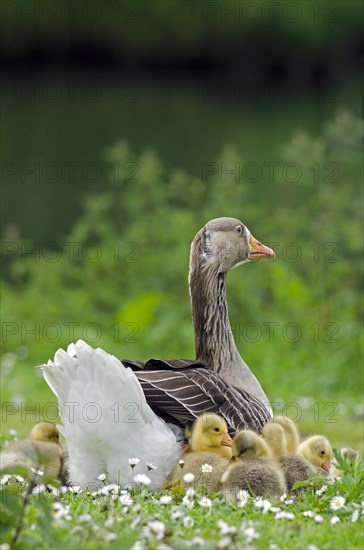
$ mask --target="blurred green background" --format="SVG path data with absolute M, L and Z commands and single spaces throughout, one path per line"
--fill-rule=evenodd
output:
M 360 447 L 363 422 L 362 390 L 361 285 L 362 132 L 359 70 L 363 47 L 361 32 L 362 4 L 358 2 L 194 2 L 173 0 L 164 2 L 112 2 L 75 3 L 71 11 L 70 2 L 8 2 L 1 13 L 5 31 L 1 37 L 2 87 L 2 384 L 1 389 L 3 432 L 16 427 L 23 436 L 40 415 L 52 420 L 54 398 L 35 367 L 54 355 L 55 350 L 80 337 L 122 358 L 194 357 L 187 275 L 190 243 L 198 229 L 214 216 L 239 217 L 258 239 L 276 249 L 276 260 L 243 266 L 229 274 L 228 292 L 231 323 L 241 354 L 257 375 L 278 412 L 283 411 L 299 421 L 303 434 L 322 431 L 337 445 Z

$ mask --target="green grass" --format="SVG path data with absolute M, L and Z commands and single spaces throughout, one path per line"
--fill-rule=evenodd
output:
M 188 497 L 186 506 L 185 491 L 179 487 L 167 487 L 161 495 L 170 496 L 170 502 L 164 504 L 159 493 L 150 493 L 144 488 L 130 488 L 129 492 L 98 483 L 103 490 L 103 494 L 94 487 L 90 491 L 76 492 L 58 487 L 56 481 L 34 494 L 26 494 L 26 484 L 10 480 L 7 485 L 2 485 L 1 505 L 2 529 L 2 548 L 71 548 L 78 547 L 86 549 L 111 548 L 155 548 L 237 548 L 250 547 L 259 549 L 344 548 L 351 549 L 362 548 L 363 518 L 363 469 L 360 457 L 353 463 L 343 462 L 343 477 L 330 482 L 315 477 L 304 491 L 276 502 L 263 501 L 264 507 L 257 505 L 254 497 L 249 497 L 244 506 L 227 503 L 221 494 L 205 495 L 202 487 L 195 487 L 195 494 Z M 330 505 L 332 498 L 340 496 L 345 499 L 343 506 L 334 510 Z M 334 517 L 340 518 L 332 523 Z

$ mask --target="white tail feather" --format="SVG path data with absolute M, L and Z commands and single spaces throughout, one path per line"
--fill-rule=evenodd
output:
M 58 399 L 64 434 L 67 442 L 69 457 L 70 480 L 81 485 L 88 484 L 96 481 L 99 474 L 105 473 L 108 477 L 109 482 L 129 483 L 133 481 L 133 473 L 147 473 L 146 461 L 153 463 L 158 469 L 147 474 L 152 479 L 151 488 L 161 487 L 174 464 L 180 457 L 181 451 L 174 435 L 165 423 L 152 410 L 147 403 L 142 389 L 133 371 L 125 367 L 119 360 L 100 349 L 95 350 L 82 341 L 68 345 L 67 353 L 63 350 L 57 350 L 54 360 L 43 366 L 44 378 Z M 133 471 L 128 462 L 129 457 L 138 457 L 140 462 Z

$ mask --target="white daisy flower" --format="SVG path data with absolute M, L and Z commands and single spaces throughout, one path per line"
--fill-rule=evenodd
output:
M 303 516 L 311 518 L 313 518 L 315 514 L 310 510 L 305 511 L 303 512 Z
M 286 519 L 293 520 L 295 516 L 294 517 L 294 513 L 290 512 L 280 511 L 281 512 L 277 512 L 275 516 L 275 519 Z
M 157 540 L 161 540 L 164 536 L 165 532 L 165 525 L 163 522 L 156 520 L 152 521 L 149 521 L 147 525 L 149 529 L 157 539 Z
M 271 502 L 265 499 L 258 498 L 254 503 L 257 508 L 261 508 L 263 511 L 263 513 L 266 513 L 272 506 Z
M 56 496 L 60 496 L 61 492 L 60 488 L 54 486 L 50 484 L 48 484 L 48 489 L 51 491 L 52 495 Z
M 195 495 L 195 490 L 191 487 L 189 487 L 186 491 L 186 497 L 191 498 Z
M 211 473 L 213 469 L 212 465 L 208 464 L 209 463 L 204 463 L 201 467 L 201 471 L 204 473 Z
M 236 497 L 239 501 L 243 501 L 245 505 L 246 503 L 250 497 L 249 492 L 246 490 L 239 490 L 237 493 Z
M 182 504 L 188 508 L 191 509 L 194 507 L 194 502 L 191 500 L 186 496 L 184 496 L 182 500 Z
M 327 485 L 323 485 L 321 488 L 315 491 L 315 494 L 319 496 L 326 492 L 327 488 Z
M 54 503 L 53 504 L 53 514 L 54 518 L 59 519 L 65 517 L 67 517 L 69 512 L 69 506 L 64 504 L 60 502 L 56 502 Z
M 100 481 L 105 481 L 106 477 L 107 476 L 103 473 L 101 473 L 98 477 L 97 479 Z
M 323 521 L 323 517 L 321 515 L 317 514 L 314 517 L 314 521 L 318 523 L 324 522 Z
M 191 544 L 199 546 L 203 546 L 205 545 L 205 541 L 202 537 L 198 536 L 196 536 L 191 539 Z
M 248 543 L 249 543 L 253 540 L 259 538 L 260 535 L 255 531 L 254 527 L 246 527 L 248 528 L 244 529 L 244 534 L 246 538 Z
M 118 494 L 120 489 L 120 486 L 117 484 L 110 484 L 106 486 L 106 487 L 109 492 L 110 493 L 114 494 Z
M 199 500 L 199 505 L 206 508 L 211 508 L 212 504 L 212 501 L 207 497 L 203 497 L 203 498 Z
M 184 527 L 192 527 L 194 524 L 195 523 L 193 518 L 189 516 L 185 516 L 183 520 L 183 523 Z
M 33 490 L 33 494 L 38 494 L 42 493 L 46 491 L 46 485 L 42 484 L 38 484 Z
M 133 469 L 140 461 L 140 459 L 136 457 L 133 457 L 128 459 L 129 464 Z
M 16 475 L 14 476 L 16 480 L 20 483 L 23 483 L 25 481 L 23 477 L 19 475 Z
M 34 474 L 42 476 L 44 475 L 44 471 L 41 470 L 34 467 L 34 469 L 32 466 L 31 470 Z
M 176 510 L 171 513 L 171 519 L 177 519 L 183 516 L 183 515 L 182 511 L 178 510 Z
M 113 527 L 114 523 L 114 519 L 113 517 L 109 517 L 104 523 L 105 528 L 109 529 L 109 528 Z
M 17 430 L 13 429 L 9 429 L 8 432 L 10 436 L 15 437 L 17 434 Z
M 134 480 L 136 483 L 148 486 L 151 482 L 151 480 L 147 475 L 143 474 L 137 474 L 136 476 L 135 474 Z
M 163 495 L 162 497 L 161 495 L 159 502 L 162 504 L 166 505 L 171 503 L 172 501 L 172 496 L 167 495 Z
M 351 518 L 351 522 L 356 522 L 358 520 L 359 516 L 359 510 L 354 510 L 354 511 Z
M 179 462 L 180 467 L 182 468 L 184 466 L 185 462 L 183 459 L 180 459 Z
M 285 493 L 280 497 L 280 501 L 281 501 L 286 504 L 291 504 L 293 503 L 293 499 L 292 498 L 290 499 L 287 498 L 287 494 Z
M 183 480 L 187 483 L 192 483 L 194 481 L 195 477 L 195 475 L 193 473 L 189 472 L 185 474 L 184 473 Z
M 330 524 L 334 525 L 335 524 L 339 522 L 340 522 L 340 518 L 337 516 L 333 516 L 330 520 Z
M 337 495 L 330 500 L 330 508 L 334 510 L 340 509 L 344 506 L 345 502 L 345 498 L 341 496 Z
M 237 507 L 244 508 L 247 503 L 247 501 L 241 500 L 237 500 L 236 503 Z
M 117 537 L 116 533 L 112 532 L 110 532 L 106 534 L 104 538 L 105 538 L 105 541 L 109 542 L 115 540 Z
M 224 537 L 219 541 L 217 543 L 217 548 L 226 549 L 224 548 L 229 548 L 231 545 L 231 538 L 227 536 L 225 537 Z
M 237 528 L 234 526 L 229 526 L 224 520 L 220 519 L 219 519 L 217 523 L 219 530 L 221 535 L 235 534 L 237 532 Z
M 148 471 L 155 470 L 157 470 L 157 467 L 151 463 L 150 462 L 146 462 L 146 464 Z
M 82 522 L 90 522 L 92 520 L 92 516 L 89 514 L 82 514 L 77 517 L 77 521 Z
M 1 485 L 7 485 L 9 481 L 12 477 L 12 475 L 6 474 L 2 476 L 0 482 Z

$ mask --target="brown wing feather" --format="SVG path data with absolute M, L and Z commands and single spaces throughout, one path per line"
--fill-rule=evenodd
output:
M 166 414 L 182 423 L 186 423 L 192 421 L 204 412 L 214 412 L 224 417 L 232 434 L 239 430 L 248 428 L 260 432 L 265 423 L 271 418 L 264 405 L 258 399 L 246 392 L 225 383 L 220 376 L 199 364 L 198 368 L 190 367 L 173 370 L 138 370 L 136 374 L 142 387 L 149 405 L 158 413 Z

